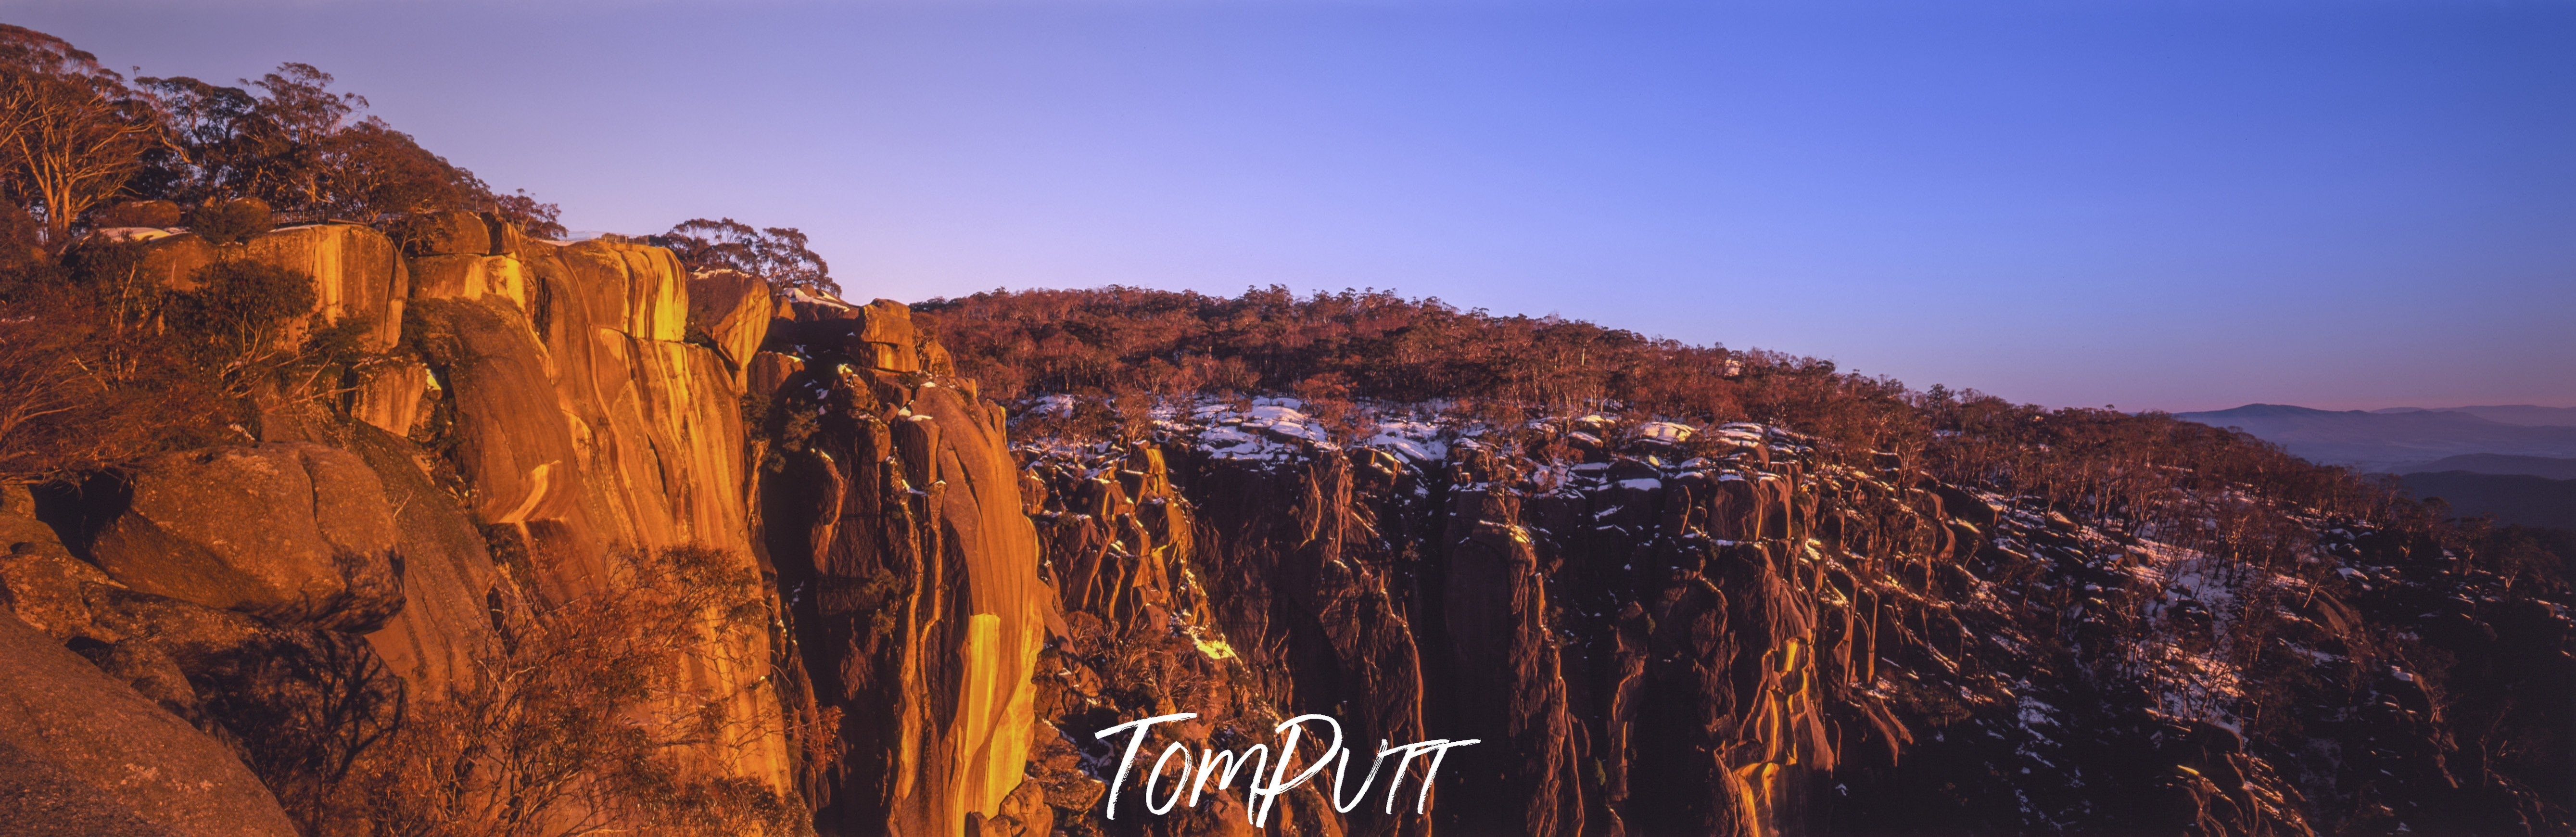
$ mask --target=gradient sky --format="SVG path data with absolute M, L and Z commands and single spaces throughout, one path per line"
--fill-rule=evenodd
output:
M 322 66 L 393 124 L 492 183 L 560 203 L 572 229 L 648 233 L 701 214 L 806 229 L 851 297 L 916 300 L 1001 287 L 1386 288 L 1501 313 L 1558 314 L 1681 340 L 1807 353 L 1920 386 L 1939 382 L 2044 404 L 2192 410 L 2259 401 L 2336 408 L 2513 403 L 2576 406 L 2576 4 L 2493 2 L 2147 2 L 1729 3 L 1238 0 L 1024 0 L 827 3 L 0 0 L 0 20 L 62 35 L 116 67 L 229 81 L 292 59 Z

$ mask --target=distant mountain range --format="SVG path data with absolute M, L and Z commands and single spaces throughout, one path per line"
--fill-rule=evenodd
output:
M 2576 459 L 2496 454 L 2465 454 L 2402 469 L 2406 473 L 2429 472 L 2463 472 L 2488 475 L 2525 475 L 2553 479 L 2576 479 Z
M 2423 471 L 2431 462 L 2468 454 L 2496 454 L 2527 457 L 2576 458 L 2576 425 L 2534 425 L 2503 421 L 2467 410 L 2483 410 L 2525 421 L 2563 411 L 2527 406 L 2467 408 L 2463 410 L 2331 411 L 2285 405 L 2251 404 L 2229 410 L 2175 414 L 2177 418 L 2220 427 L 2234 427 L 2282 446 L 2291 453 L 2315 462 L 2350 466 L 2361 470 L 2400 473 Z
M 2576 426 L 2576 408 L 2558 408 L 2529 405 L 2488 405 L 2442 408 L 2395 407 L 2371 411 L 2377 414 L 2393 414 L 2435 412 L 2452 412 L 2465 413 L 2499 423 L 2532 426 Z
M 2228 410 L 2175 414 L 2180 419 L 2243 430 L 2311 461 L 2402 475 L 2403 485 L 2418 498 L 2442 498 L 2460 515 L 2492 514 L 2505 523 L 2576 529 L 2576 409 L 2510 405 L 2442 409 L 2394 408 L 2375 411 L 2329 411 L 2286 405 L 2252 404 Z

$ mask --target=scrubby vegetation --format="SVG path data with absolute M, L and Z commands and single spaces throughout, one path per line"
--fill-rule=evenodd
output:
M 357 317 L 323 325 L 306 315 L 316 307 L 315 281 L 302 273 L 242 259 L 212 262 L 192 273 L 189 287 L 163 287 L 145 274 L 135 244 L 102 243 L 73 252 L 67 259 L 0 267 L 0 404 L 0 481 L 33 482 L 124 463 L 162 451 L 198 446 L 238 431 L 227 428 L 249 422 L 259 408 L 336 398 L 347 380 L 379 360 L 362 349 L 358 339 L 373 324 Z
M 2378 517 L 2423 515 L 2421 508 L 2401 503 L 2387 481 L 2304 462 L 2250 435 L 2149 414 L 2090 408 L 2047 409 L 1939 385 L 1916 391 L 1893 379 L 1842 373 L 1831 362 L 1765 351 L 1689 345 L 1580 321 L 1495 314 L 1379 291 L 1295 295 L 1284 288 L 1254 289 L 1236 297 L 1114 287 L 1091 290 L 999 291 L 917 304 L 917 321 L 947 345 L 962 376 L 978 379 L 985 394 L 1005 400 L 1050 394 L 1086 395 L 1105 431 L 1164 397 L 1294 394 L 1330 413 L 1354 400 L 1387 403 L 1441 402 L 1508 428 L 1535 418 L 1601 411 L 1700 423 L 1752 421 L 1788 427 L 1830 442 L 1830 449 L 1858 463 L 1883 454 L 1926 465 L 1945 481 L 1997 487 L 2050 500 L 2132 529 L 2146 524 L 2160 503 L 2182 494 L 2240 489 L 2289 509 Z
M 1488 313 L 1379 291 L 1295 295 L 1283 288 L 1257 289 L 1236 297 L 1115 287 L 1092 290 L 999 291 L 917 304 L 918 322 L 937 331 L 964 376 L 979 379 L 986 394 L 1005 400 L 1057 393 L 1085 396 L 1099 435 L 1142 426 L 1135 416 L 1159 398 L 1294 393 L 1328 414 L 1356 400 L 1397 403 L 1441 401 L 1507 428 L 1544 416 L 1603 411 L 1694 422 L 1754 421 L 1788 427 L 1830 442 L 1828 449 L 1859 464 L 1881 455 L 1921 464 L 1945 481 L 2033 496 L 2129 531 L 2203 514 L 2193 499 L 2235 489 L 2269 511 L 2240 521 L 2258 529 L 2300 514 L 2366 517 L 2453 539 L 2508 538 L 2526 556 L 2542 541 L 2476 524 L 2450 528 L 2381 479 L 2304 462 L 2250 435 L 2151 414 L 2088 408 L 2047 409 L 1938 385 L 1916 391 L 1895 380 L 1839 372 L 1831 362 L 1764 351 L 1688 345 L 1579 321 Z M 2234 531 L 2219 537 L 2252 554 L 2266 538 Z M 2554 581 L 2560 560 L 2516 560 Z
M 1049 394 L 1085 395 L 1104 431 L 1133 419 L 1158 398 L 1293 393 L 1329 414 L 1355 400 L 1389 403 L 1441 402 L 1505 428 L 1544 416 L 1603 411 L 1700 423 L 1750 421 L 1779 425 L 1818 437 L 1855 463 L 1883 454 L 1925 465 L 1946 481 L 2034 495 L 2134 530 L 2179 496 L 2238 489 L 2289 511 L 2430 519 L 2420 507 L 2401 502 L 2387 481 L 2304 462 L 2250 435 L 2149 414 L 2090 408 L 2047 409 L 1939 385 L 1916 391 L 1897 380 L 1839 372 L 1832 362 L 1765 351 L 1690 345 L 1581 321 L 1495 314 L 1382 291 L 1294 294 L 1284 288 L 1254 289 L 1234 298 L 1111 286 L 1092 290 L 999 291 L 917 304 L 917 321 L 947 345 L 962 376 L 978 379 L 986 395 L 1006 400 Z
M 723 704 L 740 696 L 710 693 L 689 684 L 689 664 L 703 648 L 749 649 L 770 620 L 756 574 L 734 569 L 743 562 L 702 546 L 618 554 L 603 588 L 577 595 L 548 592 L 532 581 L 549 557 L 518 555 L 511 569 L 519 599 L 494 616 L 501 635 L 444 694 L 412 694 L 400 708 L 400 722 L 375 725 L 378 733 L 336 765 L 293 764 L 267 780 L 277 789 L 321 775 L 334 778 L 327 788 L 280 796 L 313 837 L 549 837 L 589 834 L 648 822 L 671 834 L 778 835 L 800 833 L 801 806 L 748 779 L 725 778 L 713 766 L 689 761 L 707 743 L 741 741 L 772 732 L 727 726 Z M 338 753 L 352 748 L 310 746 L 298 739 L 289 753 Z M 736 664 L 765 665 L 766 660 L 733 660 Z

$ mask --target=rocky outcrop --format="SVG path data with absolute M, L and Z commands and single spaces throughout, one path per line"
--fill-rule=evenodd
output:
M 803 294 L 788 300 L 789 317 L 777 322 L 775 345 L 791 353 L 818 356 L 849 357 L 856 365 L 895 372 L 920 372 L 932 359 L 945 359 L 945 349 L 925 340 L 915 329 L 909 309 L 897 301 L 880 299 L 863 306 Z
M 1194 747 L 1255 737 L 1282 716 L 1313 711 L 1337 717 L 1362 741 L 1479 740 L 1445 767 L 1430 815 L 1334 810 L 1291 796 L 1288 833 L 1777 834 L 1810 828 L 1812 783 L 1854 751 L 1892 754 L 1911 734 L 1865 672 L 1878 649 L 1875 624 L 1914 620 L 1863 580 L 1894 572 L 1862 554 L 1922 562 L 1946 560 L 1949 541 L 1936 497 L 1899 490 L 1822 526 L 1815 510 L 1824 494 L 1887 492 L 1877 480 L 1811 476 L 1810 449 L 1776 430 L 1750 426 L 1712 428 L 1685 448 L 1689 428 L 1606 446 L 1571 462 L 1396 420 L 1368 446 L 1339 446 L 1288 402 L 1263 402 L 1241 411 L 1217 403 L 1157 424 L 1156 441 L 1107 458 L 1067 443 L 1027 450 L 1052 572 L 1074 630 L 1052 664 L 1075 673 L 1042 708 L 1077 741 L 1109 723 L 1173 711 L 1201 711 L 1204 726 L 1169 736 Z M 1174 700 L 1137 706 L 1106 686 L 1146 678 Z M 1180 834 L 1226 822 L 1194 811 L 1165 825 Z M 1057 816 L 1105 829 L 1095 810 L 1075 807 Z
M 445 216 L 406 234 L 418 273 L 440 259 L 478 259 L 477 276 L 514 278 L 468 294 L 452 283 L 424 286 L 406 326 L 427 374 L 415 438 L 440 452 L 459 480 L 474 520 L 515 552 L 548 558 L 523 570 L 519 581 L 560 597 L 600 590 L 608 583 L 609 558 L 619 550 L 658 550 L 689 545 L 709 547 L 754 570 L 741 388 L 736 372 L 715 349 L 687 341 L 688 277 L 667 250 L 607 240 L 566 244 L 525 239 L 508 226 Z M 687 680 L 704 692 L 723 695 L 734 740 L 700 754 L 720 771 L 786 790 L 794 770 L 775 684 L 762 662 L 772 656 L 765 633 L 753 632 L 755 648 L 712 647 L 691 665 Z M 383 424 L 401 424 L 399 411 L 388 409 Z M 386 403 L 402 404 L 408 391 L 396 389 Z
M 15 541 L 0 562 L 0 601 L 57 648 L 69 648 L 111 682 L 157 707 L 163 717 L 210 735 L 223 759 L 308 815 L 337 791 L 337 774 L 328 766 L 391 730 L 401 716 L 402 686 L 365 641 L 341 628 L 360 629 L 385 621 L 386 607 L 401 608 L 402 601 L 347 594 L 297 598 L 291 607 L 245 607 L 283 621 L 135 589 L 78 557 L 45 526 L 0 513 L 0 529 Z M 166 584 L 163 588 L 208 598 L 256 587 L 238 567 L 265 548 L 292 549 L 293 545 L 234 542 L 245 533 L 203 525 L 210 514 L 221 513 L 347 534 L 339 524 L 317 525 L 315 490 L 292 495 L 218 482 L 190 485 L 186 492 L 157 492 L 150 483 L 206 462 L 193 461 L 143 475 L 139 504 L 115 508 L 105 498 L 56 493 L 52 518 L 81 532 L 80 521 L 105 513 L 109 528 L 88 543 L 121 551 L 120 571 L 136 581 L 227 581 L 209 585 Z M 307 443 L 207 452 L 206 461 L 228 456 L 249 460 L 216 467 L 227 476 L 321 459 L 344 471 L 355 457 Z M 165 749 L 135 758 L 173 758 L 170 770 L 203 771 L 193 758 Z M 342 506 L 322 506 L 322 516 L 369 517 Z M 153 525 L 162 539 L 121 536 Z M 135 766 L 148 772 L 161 767 L 144 760 Z M 311 537 L 313 531 L 289 532 L 286 538 Z M 371 499 L 349 495 L 341 503 Z
M 789 377 L 772 406 L 774 446 L 763 462 L 760 494 L 768 548 L 789 602 L 815 703 L 842 713 L 838 770 L 809 780 L 819 801 L 818 828 L 829 834 L 960 834 L 972 817 L 985 830 L 1006 821 L 1026 828 L 1034 789 L 1019 794 L 1028 757 L 1036 692 L 1031 677 L 1054 613 L 1054 595 L 1037 579 L 1037 534 L 1024 513 L 1018 464 L 1008 449 L 1002 410 L 949 382 L 921 379 L 918 358 L 896 363 L 871 349 L 842 363 L 816 363 Z M 872 306 L 874 337 L 899 332 L 912 352 L 901 306 Z
M 1449 706 L 1434 726 L 1448 738 L 1474 738 L 1497 746 L 1477 761 L 1478 767 L 1461 766 L 1456 785 L 1443 797 L 1454 822 L 1469 833 L 1516 833 L 1532 835 L 1578 835 L 1584 833 L 1584 785 L 1577 771 L 1585 739 L 1574 726 L 1554 619 L 1560 604 L 1550 600 L 1548 579 L 1534 537 L 1524 526 L 1510 465 L 1478 448 L 1465 446 L 1451 464 L 1449 510 L 1442 531 L 1450 533 L 1440 594 L 1447 648 Z
M 715 348 L 735 375 L 738 384 L 745 380 L 753 357 L 762 347 L 775 311 L 775 303 L 765 282 L 755 277 L 729 269 L 694 273 L 689 279 L 689 308 L 688 333 L 691 340 L 701 340 Z
M 280 228 L 256 235 L 240 243 L 218 245 L 192 233 L 128 239 L 139 249 L 134 270 L 149 283 L 176 290 L 195 290 L 197 270 L 218 261 L 246 260 L 291 270 L 312 279 L 316 292 L 316 309 L 286 333 L 296 340 L 313 328 L 353 319 L 368 324 L 358 344 L 367 351 L 387 351 L 399 340 L 404 307 L 412 293 L 410 271 L 391 238 L 367 226 L 331 223 Z
M 364 317 L 371 325 L 360 343 L 389 355 L 355 368 L 334 416 L 262 403 L 257 446 L 195 452 L 137 470 L 124 500 L 86 493 L 65 524 L 81 533 L 72 551 L 105 571 L 83 576 L 84 561 L 27 566 L 15 576 L 63 578 L 28 584 L 30 612 L 66 623 L 63 641 L 101 643 L 99 658 L 139 683 L 170 683 L 164 704 L 206 726 L 251 739 L 263 713 L 299 698 L 273 688 L 302 676 L 259 660 L 287 660 L 308 675 L 330 667 L 389 672 L 430 697 L 463 683 L 528 592 L 566 601 L 608 589 L 620 554 L 706 546 L 744 572 L 757 572 L 741 391 L 769 318 L 769 296 L 757 282 L 713 280 L 692 333 L 689 278 L 667 250 L 616 241 L 536 242 L 490 216 L 440 212 L 398 222 L 391 236 L 344 224 L 286 228 L 221 246 L 188 233 L 123 236 L 146 280 L 187 291 L 200 267 L 227 259 L 257 260 L 314 277 L 318 304 L 304 327 Z M 695 745 L 692 770 L 789 790 L 796 765 L 771 670 L 770 631 L 724 631 L 674 670 L 670 712 L 700 715 L 702 698 L 720 705 L 725 740 Z M 202 605 L 252 620 L 228 642 L 162 643 L 153 619 L 128 620 L 148 642 L 116 633 L 107 615 L 136 600 Z
M 14 616 L 0 612 L 0 810 L 0 835 L 63 837 L 234 837 L 239 834 L 291 837 L 297 833 L 270 793 L 223 745 L 169 713 Z
M 404 599 L 395 521 L 376 474 L 361 459 L 346 452 L 311 444 L 272 444 L 175 455 L 145 465 L 132 477 L 128 507 L 99 533 L 88 549 L 101 569 L 127 587 L 209 606 L 259 615 L 274 622 L 370 631 L 402 609 Z
M 1041 666 L 1059 670 L 1038 706 L 1073 748 L 1112 723 L 1180 710 L 1202 715 L 1146 744 L 1242 742 L 1284 713 L 1319 712 L 1403 734 L 1396 720 L 1418 710 L 1421 735 L 1481 741 L 1447 764 L 1429 817 L 1322 813 L 1277 827 L 1293 833 L 1648 834 L 1943 833 L 2092 828 L 2198 834 L 2304 834 L 2457 818 L 2479 830 L 2535 834 L 2555 814 L 2465 801 L 2515 792 L 2452 767 L 2461 721 L 2532 725 L 2549 713 L 2513 714 L 2503 697 L 2567 681 L 2565 656 L 2544 651 L 2516 674 L 2489 667 L 2504 646 L 2564 648 L 2576 632 L 2565 612 L 2505 595 L 2498 577 L 2422 558 L 2450 553 L 2343 518 L 2305 522 L 2289 537 L 2343 569 L 2263 572 L 2188 541 L 2200 521 L 2147 533 L 2113 528 L 2041 502 L 1940 483 L 1888 453 L 1851 464 L 1806 437 L 1762 425 L 1681 426 L 1595 416 L 1503 434 L 1458 417 L 1362 416 L 1361 447 L 1336 442 L 1287 399 L 1163 410 L 1149 439 L 1112 440 L 1075 433 L 1024 441 L 1034 511 L 1071 631 Z M 1225 827 L 1196 810 L 1135 824 L 1104 822 L 1078 780 L 1031 767 L 1086 803 L 1055 812 L 1075 832 L 1199 833 Z M 2296 670 L 2258 688 L 2248 673 L 2260 664 Z M 2449 693 L 2421 685 L 2427 666 L 2447 672 Z M 1040 401 L 1030 414 L 1067 416 L 1060 403 Z
M 240 245 L 240 257 L 300 272 L 314 280 L 317 292 L 316 321 L 327 324 L 356 319 L 369 324 L 360 346 L 372 352 L 392 349 L 399 338 L 403 307 L 409 295 L 409 271 L 389 238 L 369 227 L 350 224 L 318 224 L 283 228 L 256 235 Z M 219 247 L 219 258 L 232 257 Z

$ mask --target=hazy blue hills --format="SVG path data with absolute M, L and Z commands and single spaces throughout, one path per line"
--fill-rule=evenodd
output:
M 2399 408 L 2375 411 L 2330 411 L 2287 405 L 2251 404 L 2228 410 L 2175 414 L 2181 419 L 2246 431 L 2311 461 L 2399 474 L 2406 489 L 2419 498 L 2441 498 L 2460 516 L 2494 515 L 2499 522 L 2576 529 L 2576 425 L 2576 410 L 2520 405 L 2486 406 L 2438 410 Z
M 2393 412 L 2331 411 L 2285 405 L 2251 404 L 2228 410 L 2176 414 L 2177 418 L 2222 427 L 2234 427 L 2282 446 L 2291 453 L 2314 462 L 2352 466 L 2363 470 L 2401 472 L 2420 470 L 2425 464 L 2450 457 L 2473 454 L 2496 454 L 2525 457 L 2576 458 L 2576 426 L 2515 424 L 2457 410 L 2409 410 Z M 2516 418 L 2539 414 L 2518 407 L 2477 409 L 2509 409 Z
M 2492 475 L 2527 475 L 2560 480 L 2576 479 L 2576 459 L 2483 453 L 2453 456 L 2418 465 L 2395 469 L 2402 473 L 2433 472 L 2461 472 Z
M 2372 411 L 2379 414 L 2431 412 L 2461 412 L 2500 423 L 2535 426 L 2576 426 L 2576 408 L 2558 408 L 2529 405 L 2485 405 L 2441 408 L 2395 407 Z

